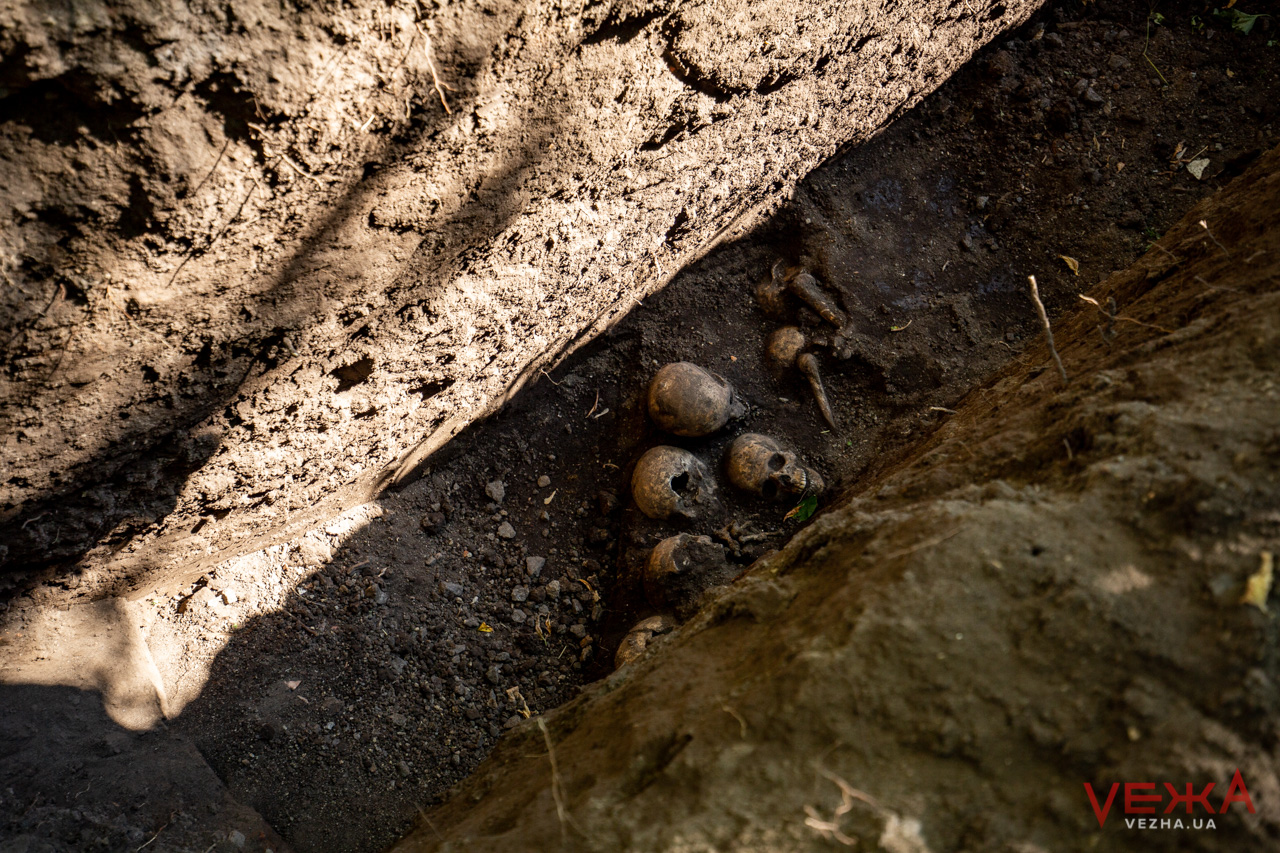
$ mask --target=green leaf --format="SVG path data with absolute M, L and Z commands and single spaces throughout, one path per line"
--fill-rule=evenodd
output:
M 1217 9 L 1212 13 L 1217 17 L 1223 19 L 1235 30 L 1245 35 L 1249 34 L 1259 18 L 1269 16 L 1258 14 L 1248 14 L 1236 9 Z
M 793 519 L 799 522 L 806 521 L 814 515 L 818 506 L 818 499 L 816 495 L 810 495 L 805 497 L 791 510 L 785 515 L 785 520 L 789 520 Z

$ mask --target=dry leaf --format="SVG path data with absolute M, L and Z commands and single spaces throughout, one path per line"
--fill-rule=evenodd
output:
M 486 623 L 482 622 L 478 627 L 478 631 L 482 633 L 492 633 L 494 629 Z
M 550 495 L 544 499 L 544 505 L 549 505 L 557 495 L 559 489 L 555 489 Z
M 1273 553 L 1263 551 L 1260 555 L 1261 559 L 1261 567 L 1252 575 L 1247 580 L 1245 592 L 1240 601 L 1241 604 L 1253 605 L 1263 612 L 1268 612 L 1266 604 L 1273 584 L 1274 566 Z
M 1079 276 L 1079 262 L 1072 257 L 1064 255 L 1059 255 L 1060 259 L 1062 259 L 1075 275 Z

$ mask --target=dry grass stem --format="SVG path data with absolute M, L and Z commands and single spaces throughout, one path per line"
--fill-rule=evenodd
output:
M 1045 332 L 1049 349 L 1064 384 L 1070 384 L 1064 367 L 1055 345 L 1050 324 L 1045 307 L 1039 296 L 1038 288 L 1035 276 L 1029 276 L 1030 292 L 1040 320 Z

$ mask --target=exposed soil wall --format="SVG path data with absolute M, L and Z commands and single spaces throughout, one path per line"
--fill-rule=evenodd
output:
M 855 846 L 870 850 L 1270 849 L 1278 836 L 1276 623 L 1269 609 L 1272 557 L 1280 544 L 1275 508 L 1280 497 L 1280 291 L 1280 151 L 1273 151 L 1228 189 L 1199 205 L 1133 267 L 1106 280 L 1054 331 L 1069 382 L 1064 384 L 1042 345 L 961 402 L 946 427 L 755 567 L 731 592 L 648 653 L 555 712 L 522 724 L 397 850 L 807 850 Z M 1155 832 L 1126 828 L 1121 801 L 1100 828 L 1083 785 L 1105 793 L 1114 782 L 1216 783 L 1215 808 L 1238 768 L 1255 809 L 1238 802 L 1214 817 L 1215 828 Z
M 245 1 L 225 5 L 100 3 L 55 9 L 16 3 L 2 9 L 0 157 L 13 180 L 4 188 L 6 313 L 3 452 L 10 471 L 0 491 L 3 561 L 10 566 L 75 559 L 91 547 L 88 581 L 119 590 L 164 566 L 175 583 L 222 560 L 299 531 L 413 475 L 418 463 L 475 418 L 491 411 L 553 359 L 605 327 L 722 235 L 750 223 L 841 144 L 862 139 L 934 88 L 992 35 L 1026 18 L 1036 2 L 800 4 L 781 8 L 728 1 L 683 4 L 470 3 L 445 6 L 309 4 L 299 8 Z

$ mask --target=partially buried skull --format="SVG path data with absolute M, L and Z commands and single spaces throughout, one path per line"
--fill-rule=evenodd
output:
M 676 447 L 662 445 L 648 450 L 637 463 L 632 478 L 632 493 L 638 506 L 645 515 L 656 520 L 679 518 L 693 520 L 707 513 L 716 506 L 715 484 L 705 464 L 690 452 Z
M 648 393 L 648 409 L 651 419 L 662 429 L 680 436 L 697 437 L 709 435 L 723 428 L 728 421 L 745 414 L 745 408 L 738 399 L 732 387 L 725 379 L 689 362 L 676 362 L 662 367 L 651 381 Z
M 824 489 L 823 480 L 817 472 L 802 465 L 795 452 L 783 446 L 773 438 L 757 433 L 747 433 L 738 437 L 731 445 L 726 456 L 726 465 L 731 482 L 737 487 L 770 500 L 804 494 L 817 494 Z
M 674 620 L 664 614 L 650 617 L 634 625 L 621 641 L 615 656 L 615 667 L 619 668 L 641 657 L 655 637 L 671 632 L 676 626 Z
M 738 571 L 727 562 L 724 546 L 703 535 L 696 536 L 688 533 L 682 533 L 663 540 L 651 552 L 644 571 L 644 589 L 649 602 L 657 608 L 672 609 L 681 619 L 692 616 L 708 589 L 730 583 Z

